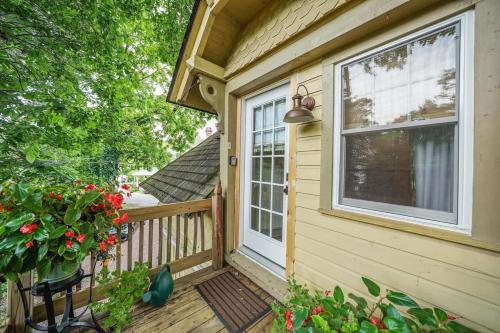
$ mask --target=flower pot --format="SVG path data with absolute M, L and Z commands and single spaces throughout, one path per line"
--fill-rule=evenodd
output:
M 76 274 L 80 268 L 80 264 L 76 262 L 75 262 L 71 264 L 65 263 L 66 269 L 67 270 L 63 270 L 63 264 L 62 262 L 58 262 L 53 266 L 51 270 L 47 276 L 43 281 L 51 283 L 62 281 Z

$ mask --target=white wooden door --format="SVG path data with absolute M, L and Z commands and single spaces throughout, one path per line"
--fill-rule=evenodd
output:
M 246 99 L 244 108 L 245 114 L 243 127 L 244 139 L 244 169 L 242 182 L 244 185 L 242 189 L 243 202 L 243 245 L 280 266 L 285 268 L 285 257 L 287 206 L 288 129 L 283 119 L 289 105 L 289 83 L 280 86 Z

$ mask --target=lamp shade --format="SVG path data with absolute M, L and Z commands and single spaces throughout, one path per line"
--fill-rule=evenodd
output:
M 309 108 L 308 108 L 311 102 L 302 104 L 302 95 L 297 94 L 292 97 L 293 103 L 293 108 L 285 114 L 284 118 L 284 122 L 289 123 L 299 123 L 308 122 L 314 119 L 313 115 Z M 314 100 L 308 96 L 306 99 L 312 99 L 312 105 L 311 110 L 314 106 Z

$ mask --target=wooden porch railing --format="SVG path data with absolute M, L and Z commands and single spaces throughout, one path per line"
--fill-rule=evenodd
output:
M 129 216 L 127 240 L 118 243 L 115 249 L 115 261 L 110 263 L 109 267 L 122 271 L 132 270 L 134 262 L 145 263 L 150 267 L 150 276 L 156 274 L 162 264 L 168 263 L 173 274 L 196 268 L 200 265 L 205 264 L 211 260 L 213 269 L 220 269 L 223 265 L 223 249 L 222 220 L 223 204 L 220 183 L 215 188 L 213 198 L 207 199 L 140 208 L 134 208 L 126 210 Z M 9 283 L 7 319 L 9 332 L 22 332 L 24 328 L 24 318 L 17 289 L 13 283 Z M 73 293 L 73 302 L 76 309 L 87 304 L 90 287 L 96 290 L 96 286 L 85 286 Z M 44 304 L 33 304 L 32 309 L 32 317 L 37 323 L 46 320 Z M 64 313 L 65 297 L 60 297 L 53 300 L 56 315 Z M 94 256 L 85 261 L 82 266 L 89 269 L 94 266 Z M 93 293 L 93 300 L 99 300 L 105 298 L 102 293 Z M 30 284 L 28 274 L 24 281 L 26 286 Z M 212 222 L 211 228 L 207 225 L 207 221 L 210 217 Z M 118 230 L 118 240 L 122 230 Z M 35 303 L 30 299 L 31 304 Z

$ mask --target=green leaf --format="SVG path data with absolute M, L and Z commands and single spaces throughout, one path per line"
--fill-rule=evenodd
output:
M 59 256 L 63 256 L 66 250 L 65 246 L 66 245 L 62 244 L 58 247 L 58 251 L 57 252 Z
M 34 232 L 33 235 L 35 239 L 36 240 L 40 242 L 47 240 L 49 238 L 49 234 L 47 230 L 41 228 L 37 228 Z
M 365 320 L 361 323 L 359 333 L 374 333 L 378 332 L 378 328 L 376 326 Z
M 75 265 L 75 261 L 69 260 L 65 260 L 62 264 L 62 268 L 63 272 L 68 273 L 72 271 L 74 269 Z
M 437 318 L 440 322 L 444 322 L 448 320 L 448 318 L 447 313 L 443 310 L 439 308 L 435 307 L 434 310 L 434 312 Z
M 19 202 L 24 202 L 28 196 L 28 191 L 31 185 L 27 184 L 13 184 L 9 187 L 13 194 L 13 197 Z
M 448 328 L 449 328 L 453 331 L 451 332 L 460 333 L 476 333 L 478 332 L 461 324 L 455 321 L 450 321 L 448 324 Z
M 320 316 L 318 315 L 314 315 L 311 317 L 315 327 L 320 329 L 322 332 L 327 333 L 328 333 L 332 331 L 329 326 L 328 322 Z
M 27 249 L 24 243 L 19 243 L 15 251 L 15 255 L 18 256 L 22 256 Z
M 35 190 L 37 191 L 32 192 L 26 199 L 23 204 L 23 206 L 30 210 L 37 212 L 41 211 L 42 209 L 42 201 L 43 193 L 39 190 Z
M 365 277 L 362 277 L 362 279 L 364 283 L 368 289 L 369 293 L 374 296 L 377 297 L 380 295 L 380 287 L 376 283 L 369 279 Z
M 38 275 L 38 281 L 44 280 L 43 279 L 47 276 L 51 269 L 52 263 L 51 265 L 51 261 L 47 258 L 45 258 L 43 259 L 38 261 L 38 262 L 36 266 Z
M 80 219 L 81 215 L 81 210 L 72 205 L 67 208 L 64 218 L 64 222 L 65 224 L 70 225 L 74 223 Z
M 39 247 L 38 252 L 37 260 L 40 261 L 44 259 L 48 251 L 48 243 L 44 243 Z
M 438 323 L 434 316 L 432 309 L 426 308 L 427 309 L 416 308 L 412 308 L 407 311 L 410 315 L 411 315 L 415 317 L 421 324 L 426 325 L 427 325 L 432 328 L 437 328 L 438 324 Z
M 397 305 L 399 305 L 409 307 L 419 307 L 417 303 L 415 301 L 405 294 L 401 292 L 389 291 L 387 293 L 387 299 L 393 303 Z
M 389 304 L 386 311 L 387 316 L 394 318 L 398 320 L 402 320 L 404 319 L 402 315 L 399 312 L 394 306 L 395 305 Z
M 16 235 L 18 236 L 8 237 L 10 238 L 5 238 L 1 241 L 0 242 L 0 251 L 8 250 L 12 250 L 14 248 L 20 243 L 24 243 L 25 236 L 23 235 Z
M 392 332 L 405 333 L 412 333 L 412 331 L 411 330 L 403 319 L 400 320 L 392 317 L 385 317 L 383 320 L 384 326 Z
M 40 150 L 40 148 L 38 144 L 37 143 L 33 143 L 31 144 L 25 148 L 24 153 L 25 151 L 26 160 L 31 164 L 35 161 L 39 154 Z
M 68 228 L 67 226 L 63 225 L 58 227 L 50 233 L 49 238 L 50 240 L 59 238 L 65 233 Z
M 302 327 L 303 323 L 307 316 L 308 310 L 305 308 L 300 307 L 293 310 L 292 325 L 294 329 L 298 329 L 298 328 Z
M 357 296 L 352 293 L 350 293 L 349 292 L 348 297 L 354 300 L 357 304 L 358 305 L 358 309 L 364 309 L 366 308 L 368 304 L 366 300 L 362 297 Z
M 8 223 L 7 221 L 6 227 L 12 230 L 13 229 L 17 229 L 21 227 L 24 224 L 31 221 L 33 219 L 34 215 L 35 214 L 25 212 L 18 215 L 12 220 L 11 219 Z
M 41 216 L 41 220 L 44 224 L 48 225 L 46 224 L 50 224 L 54 221 L 54 217 L 50 214 L 46 213 Z
M 75 205 L 78 208 L 82 208 L 95 201 L 100 195 L 99 190 L 95 189 L 96 190 L 91 190 L 86 192 L 81 196 L 78 199 Z
M 13 255 L 11 254 L 3 254 L 1 255 L 0 256 L 0 271 L 2 271 L 9 263 Z
M 344 303 L 344 295 L 342 289 L 338 286 L 337 285 L 334 289 L 334 291 L 333 295 L 336 302 L 336 303 L 340 304 Z

